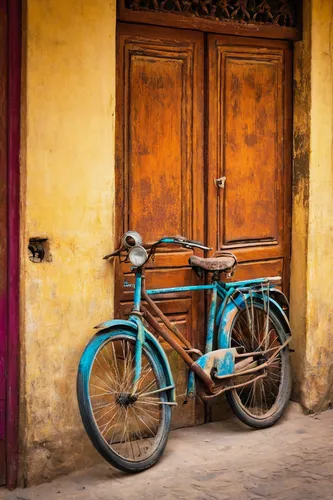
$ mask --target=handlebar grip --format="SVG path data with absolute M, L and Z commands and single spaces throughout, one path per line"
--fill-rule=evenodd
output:
M 189 241 L 187 245 L 185 243 L 185 246 L 196 248 L 198 248 L 205 251 L 209 251 L 213 249 L 210 247 L 205 246 L 198 242 L 193 241 Z
M 188 248 L 195 247 L 193 248 L 198 248 L 207 251 L 212 250 L 212 248 L 206 246 L 201 243 L 201 242 L 193 240 L 186 240 L 178 242 L 183 246 L 184 246 Z

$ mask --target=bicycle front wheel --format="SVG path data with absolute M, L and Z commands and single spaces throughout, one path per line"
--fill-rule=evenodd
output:
M 82 419 L 87 433 L 98 452 L 110 463 L 118 469 L 129 472 L 138 472 L 148 468 L 155 464 L 162 454 L 166 445 L 171 423 L 171 410 L 166 393 L 158 390 L 166 386 L 164 373 L 159 361 L 150 348 L 143 346 L 141 375 L 136 387 L 133 388 L 135 340 L 132 336 L 124 334 L 110 336 L 101 343 L 100 339 L 97 335 L 88 346 L 82 356 L 81 363 L 86 368 L 79 371 L 77 384 L 78 400 Z
M 259 379 L 248 385 L 227 391 L 226 396 L 229 403 L 236 416 L 247 425 L 256 428 L 265 428 L 273 425 L 282 415 L 289 401 L 291 392 L 291 374 L 289 358 L 289 350 L 286 346 L 276 357 L 268 367 L 264 369 L 264 377 Z M 235 317 L 231 330 L 230 347 L 240 348 L 244 352 L 261 352 L 282 345 L 286 340 L 288 335 L 282 324 L 273 312 L 267 312 L 261 303 L 249 299 L 243 310 L 239 311 Z M 239 384 L 249 382 L 255 375 L 245 375 L 235 378 L 235 383 Z M 264 363 L 273 354 L 271 352 L 263 355 L 260 361 Z

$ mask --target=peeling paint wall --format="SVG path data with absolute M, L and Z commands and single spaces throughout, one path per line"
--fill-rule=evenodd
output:
M 293 249 L 291 287 L 291 310 L 294 335 L 294 346 L 297 351 L 293 356 L 296 382 L 295 395 L 307 409 L 314 411 L 324 409 L 333 404 L 333 313 L 331 284 L 333 273 L 333 86 L 333 5 L 331 0 L 314 1 L 304 1 L 304 33 L 303 42 L 296 44 L 295 57 L 294 138 L 294 189 L 293 212 Z
M 21 303 L 22 315 L 21 434 L 21 480 L 26 483 L 45 481 L 51 477 L 91 463 L 95 456 L 83 430 L 76 402 L 76 374 L 79 358 L 86 343 L 93 333 L 92 326 L 113 315 L 113 279 L 111 266 L 101 259 L 104 254 L 113 249 L 114 181 L 115 32 L 116 2 L 103 0 L 27 0 L 25 6 L 24 61 L 23 72 L 22 144 L 22 180 Z M 29 237 L 44 236 L 49 238 L 52 261 L 36 264 L 29 261 L 27 248 Z
M 308 231 L 309 217 L 308 213 L 309 203 L 310 139 L 311 80 L 311 0 L 304 0 L 303 5 L 303 40 L 294 44 L 293 117 L 294 122 L 293 133 L 293 152 L 294 156 L 293 169 L 292 212 L 292 243 L 291 266 L 290 301 L 291 324 L 293 335 L 293 346 L 296 351 L 292 356 L 294 376 L 293 399 L 302 400 L 302 374 L 304 370 L 304 355 L 306 347 L 307 294 L 308 239 Z
M 311 111 L 311 142 L 310 165 L 309 200 L 308 266 L 307 285 L 308 289 L 307 334 L 305 381 L 306 406 L 313 409 L 326 408 L 333 400 L 333 316 L 332 293 L 333 261 L 333 103 L 333 2 L 329 0 L 312 1 L 312 21 L 311 30 L 312 44 L 311 89 L 312 100 Z

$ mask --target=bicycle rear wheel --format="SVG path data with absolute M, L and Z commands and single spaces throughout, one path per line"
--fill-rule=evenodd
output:
M 137 386 L 133 388 L 135 340 L 132 336 L 124 334 L 111 336 L 101 343 L 99 336 L 94 337 L 83 354 L 80 365 L 88 367 L 79 372 L 77 386 L 79 407 L 85 428 L 94 446 L 109 463 L 121 470 L 131 472 L 139 472 L 152 466 L 161 456 L 166 445 L 171 423 L 171 411 L 166 393 L 158 390 L 166 386 L 163 370 L 158 359 L 149 347 L 143 346 L 142 359 L 142 371 Z
M 282 415 L 289 401 L 291 392 L 291 374 L 289 358 L 289 350 L 286 346 L 276 357 L 268 367 L 263 369 L 265 377 L 239 388 L 230 390 L 226 392 L 227 399 L 232 409 L 239 419 L 249 426 L 256 428 L 265 428 L 274 424 Z M 259 352 L 282 345 L 286 340 L 288 335 L 282 324 L 273 312 L 267 312 L 262 303 L 254 301 L 250 298 L 247 302 L 245 308 L 237 313 L 231 329 L 230 347 L 242 348 L 246 352 Z M 245 375 L 235 378 L 236 383 L 240 384 L 251 380 L 255 375 Z M 259 362 L 264 363 L 272 355 L 272 351 L 259 358 Z

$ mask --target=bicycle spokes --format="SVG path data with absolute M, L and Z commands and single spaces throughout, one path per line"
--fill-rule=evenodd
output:
M 151 360 L 143 351 L 142 356 L 142 365 L 141 374 L 133 393 L 133 381 L 135 369 L 135 341 L 125 339 L 111 340 L 104 344 L 97 354 L 91 372 L 89 384 L 91 407 L 94 418 L 99 430 L 105 441 L 119 456 L 132 461 L 140 461 L 153 453 L 160 439 L 160 431 L 164 416 L 164 406 L 167 402 L 165 392 L 161 391 L 160 383 Z
M 257 367 L 258 365 L 268 363 L 263 369 L 262 377 L 256 377 L 252 384 L 248 384 L 235 389 L 239 401 L 246 411 L 254 416 L 258 417 L 263 416 L 267 417 L 267 413 L 273 408 L 279 393 L 281 382 L 281 352 L 275 353 L 281 344 L 274 324 L 267 309 L 256 305 L 252 299 L 252 294 L 249 299 L 245 304 L 245 308 L 238 315 L 234 325 L 232 333 L 231 346 L 245 352 L 255 352 L 262 353 L 262 355 L 257 355 L 254 361 Z M 240 375 L 237 379 L 238 384 L 249 382 L 254 375 L 249 374 L 247 375 Z

